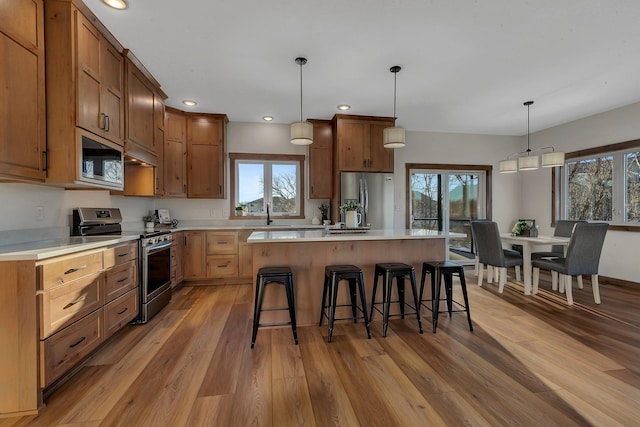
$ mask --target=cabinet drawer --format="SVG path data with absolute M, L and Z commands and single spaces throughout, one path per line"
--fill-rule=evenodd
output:
M 207 254 L 236 254 L 238 238 L 237 232 L 207 232 L 206 240 L 207 246 Z
M 104 308 L 104 340 L 110 337 L 116 332 L 125 326 L 137 316 L 139 311 L 138 298 L 138 290 L 134 289 L 126 293 L 108 304 Z
M 238 272 L 237 259 L 237 255 L 215 255 L 213 256 L 207 256 L 207 261 L 206 265 L 207 273 L 207 277 L 210 278 L 236 277 Z
M 40 273 L 39 289 L 49 289 L 74 280 L 76 279 L 102 270 L 103 262 L 103 258 L 102 251 L 84 253 L 81 255 L 73 255 L 62 257 L 58 257 L 41 263 L 39 269 Z
M 40 292 L 38 296 L 40 311 L 40 338 L 43 339 L 55 333 L 103 305 L 102 289 L 103 281 L 102 273 L 97 273 L 65 284 L 59 287 Z
M 123 264 L 138 258 L 138 242 L 134 241 L 105 249 L 104 254 L 104 268 L 108 268 Z
M 105 276 L 105 296 L 104 301 L 107 303 L 130 290 L 138 287 L 137 276 L 137 260 L 132 260 L 124 264 L 123 264 L 106 271 Z
M 82 319 L 74 324 L 45 340 L 40 342 L 41 350 L 41 387 L 45 387 L 50 384 L 92 351 L 103 341 L 103 332 L 102 328 L 103 316 L 102 308 Z

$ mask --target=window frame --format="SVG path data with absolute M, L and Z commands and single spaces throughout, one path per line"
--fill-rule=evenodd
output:
M 284 162 L 293 162 L 297 163 L 298 173 L 298 200 L 299 210 L 298 215 L 289 215 L 271 214 L 272 218 L 305 219 L 304 209 L 305 201 L 305 178 L 304 167 L 305 155 L 285 155 L 271 154 L 249 153 L 229 153 L 230 167 L 230 194 L 229 198 L 230 206 L 230 212 L 229 219 L 236 220 L 257 219 L 266 218 L 266 213 L 263 215 L 253 215 L 244 217 L 234 216 L 235 208 L 238 204 L 237 200 L 236 187 L 237 183 L 236 168 L 237 163 L 243 161 L 271 163 Z
M 622 194 L 621 203 L 613 206 L 613 209 L 617 209 L 624 208 L 624 194 L 626 190 L 625 166 L 623 161 L 616 167 L 616 156 L 620 157 L 624 160 L 625 154 L 631 151 L 640 150 L 640 140 L 632 140 L 628 141 L 571 152 L 565 154 L 565 166 L 552 169 L 552 226 L 554 226 L 557 220 L 565 218 L 566 214 L 566 185 L 567 181 L 566 172 L 566 162 L 587 158 L 591 158 L 603 156 L 608 154 L 614 157 L 613 175 L 614 174 L 612 191 L 615 197 Z M 624 224 L 612 222 L 617 218 L 614 216 L 609 226 L 609 230 L 623 231 L 640 232 L 640 225 L 628 223 Z M 624 175 L 617 178 L 615 177 L 620 174 Z M 624 212 L 621 216 L 624 222 Z

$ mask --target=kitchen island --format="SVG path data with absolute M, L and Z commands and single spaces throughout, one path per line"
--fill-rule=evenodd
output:
M 428 230 L 369 230 L 365 233 L 351 234 L 330 234 L 323 230 L 263 231 L 251 233 L 247 241 L 252 249 L 253 271 L 254 279 L 260 267 L 273 266 L 289 266 L 293 273 L 297 323 L 301 325 L 317 324 L 320 315 L 325 265 L 333 264 L 352 264 L 362 268 L 364 275 L 367 305 L 371 302 L 374 271 L 375 264 L 385 262 L 401 262 L 412 265 L 416 271 L 416 279 L 419 284 L 422 261 L 445 260 L 449 234 Z M 286 307 L 286 298 L 283 286 L 268 286 L 265 292 L 263 308 Z M 262 312 L 261 323 L 288 320 L 288 314 L 284 312 Z M 348 301 L 348 286 L 340 286 L 339 304 Z M 344 313 L 339 313 L 336 317 L 345 317 L 348 308 L 344 308 Z M 381 316 L 377 314 L 374 319 L 380 320 Z M 426 288 L 424 292 L 428 295 L 430 288 Z M 412 298 L 407 301 L 412 304 Z

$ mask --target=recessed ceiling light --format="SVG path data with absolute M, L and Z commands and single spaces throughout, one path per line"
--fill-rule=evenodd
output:
M 104 3 L 109 6 L 115 9 L 122 10 L 127 8 L 127 3 L 123 0 L 103 0 Z
M 273 117 L 271 116 L 263 116 L 263 120 L 266 121 L 273 121 Z
M 195 106 L 198 104 L 195 101 L 191 100 L 183 100 L 182 103 L 187 106 Z
M 342 105 L 338 105 L 338 110 L 345 111 L 349 110 L 351 107 L 349 105 L 343 104 Z

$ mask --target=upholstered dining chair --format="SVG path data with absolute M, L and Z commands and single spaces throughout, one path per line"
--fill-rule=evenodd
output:
M 503 292 L 504 286 L 507 276 L 506 272 L 507 267 L 516 267 L 516 277 L 519 281 L 520 271 L 520 267 L 523 263 L 522 255 L 516 251 L 503 249 L 498 226 L 496 222 L 490 221 L 472 221 L 471 225 L 477 249 L 478 261 L 478 286 L 482 286 L 484 266 L 487 266 L 487 282 L 492 283 L 493 267 L 497 267 L 498 272 L 499 293 Z
M 582 288 L 581 275 L 591 275 L 592 288 L 595 304 L 601 304 L 599 289 L 598 276 L 599 262 L 604 241 L 608 227 L 608 223 L 591 223 L 583 222 L 575 224 L 567 249 L 566 257 L 550 258 L 543 258 L 532 260 L 533 272 L 533 294 L 538 293 L 539 277 L 540 269 L 551 270 L 552 274 L 552 287 L 555 288 L 560 273 L 564 278 L 564 291 L 566 295 L 568 306 L 573 304 L 571 277 L 577 275 L 579 287 Z
M 559 237 L 571 237 L 575 224 L 585 222 L 587 221 L 575 220 L 557 220 L 554 232 L 554 236 Z M 552 245 L 551 251 L 533 252 L 531 254 L 531 260 L 551 257 L 564 257 L 565 255 L 564 249 L 565 249 L 563 245 Z

